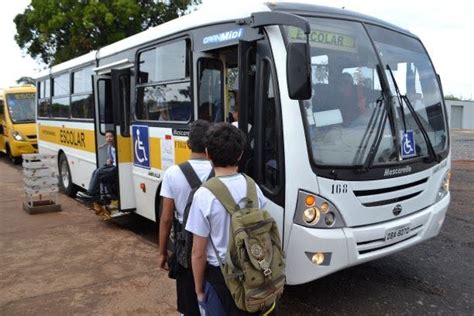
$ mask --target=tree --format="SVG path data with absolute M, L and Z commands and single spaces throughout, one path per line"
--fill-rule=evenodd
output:
M 21 77 L 17 80 L 16 81 L 17 84 L 28 84 L 35 85 L 35 79 L 31 78 L 32 77 L 23 76 Z
M 18 14 L 14 20 L 17 30 L 15 38 L 18 45 L 34 58 L 39 58 L 49 66 L 63 62 L 137 33 L 185 14 L 190 6 L 200 3 L 200 0 L 169 0 L 165 2 L 156 0 L 32 0 L 30 4 L 22 14 Z

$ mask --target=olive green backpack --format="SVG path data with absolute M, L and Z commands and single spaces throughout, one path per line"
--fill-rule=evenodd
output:
M 205 182 L 203 186 L 210 190 L 223 205 L 231 217 L 231 221 L 228 244 L 225 262 L 220 258 L 211 238 L 211 243 L 219 261 L 226 284 L 238 308 L 251 313 L 271 309 L 283 293 L 285 281 L 285 259 L 277 226 L 275 221 L 267 211 L 259 208 L 255 182 L 249 177 L 244 174 L 247 184 L 247 202 L 245 208 L 240 208 L 233 198 L 227 187 L 216 177 Z

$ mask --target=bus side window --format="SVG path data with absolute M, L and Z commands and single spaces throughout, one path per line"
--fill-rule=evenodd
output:
M 188 67 L 189 62 L 187 57 L 190 50 L 190 44 L 189 40 L 179 40 L 173 42 L 161 44 L 158 46 L 140 53 L 138 57 L 138 61 L 139 65 L 136 88 L 137 102 L 135 112 L 136 118 L 139 120 L 187 122 L 192 118 L 191 94 L 191 84 Z
M 214 122 L 219 122 L 224 120 L 224 111 L 223 92 L 223 65 L 220 60 L 209 58 L 200 58 L 198 61 L 199 83 L 198 98 L 198 118 Z

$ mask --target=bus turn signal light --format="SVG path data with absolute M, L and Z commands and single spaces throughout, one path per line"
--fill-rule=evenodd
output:
M 311 207 L 315 205 L 316 199 L 313 195 L 307 195 L 305 199 L 305 203 L 307 207 Z
M 146 192 L 146 187 L 145 183 L 141 182 L 143 183 L 140 183 L 140 188 L 145 194 Z

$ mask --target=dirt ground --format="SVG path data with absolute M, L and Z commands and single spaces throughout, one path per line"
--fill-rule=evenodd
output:
M 110 222 L 104 222 L 90 210 L 74 200 L 62 195 L 59 200 L 63 210 L 56 213 L 29 215 L 21 208 L 24 198 L 21 169 L 11 165 L 4 157 L 0 157 L 0 315 L 43 315 L 96 314 L 104 315 L 117 314 L 145 314 L 166 315 L 175 314 L 175 289 L 174 284 L 165 273 L 157 269 L 156 262 L 157 248 L 155 244 L 125 228 Z

